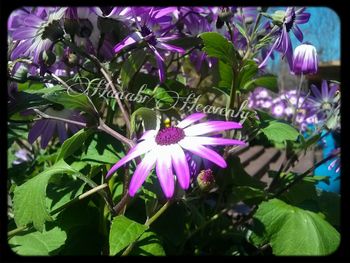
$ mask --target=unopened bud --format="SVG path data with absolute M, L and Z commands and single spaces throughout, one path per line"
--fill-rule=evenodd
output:
M 208 191 L 214 187 L 215 185 L 215 181 L 213 173 L 211 169 L 206 169 L 208 170 L 203 170 L 198 174 L 197 178 L 197 182 L 199 186 L 202 191 Z

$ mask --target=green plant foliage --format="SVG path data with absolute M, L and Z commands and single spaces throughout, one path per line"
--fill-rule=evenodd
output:
M 336 251 L 340 242 L 340 234 L 329 223 L 313 212 L 302 209 L 288 204 L 278 199 L 272 199 L 260 205 L 254 216 L 255 222 L 255 228 L 250 238 L 256 245 L 262 245 L 267 242 L 272 248 L 274 255 L 328 255 Z

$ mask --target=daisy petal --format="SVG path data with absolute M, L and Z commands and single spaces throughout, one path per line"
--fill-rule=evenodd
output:
M 322 85 L 322 97 L 324 98 L 328 98 L 328 85 L 326 80 L 323 80 Z
M 185 53 L 185 50 L 183 48 L 168 44 L 164 43 L 158 42 L 156 46 L 161 49 L 180 53 Z
M 132 198 L 141 186 L 152 169 L 156 161 L 156 151 L 154 150 L 145 155 L 144 159 L 141 162 L 137 167 L 132 177 L 129 187 L 129 194 Z
M 47 120 L 41 119 L 43 120 L 40 120 L 36 121 L 32 128 L 30 130 L 28 134 L 28 142 L 31 144 L 33 144 L 36 139 L 41 135 L 43 130 L 45 129 L 47 124 L 48 124 Z
M 176 125 L 178 126 L 176 127 L 180 128 L 184 128 L 197 121 L 207 116 L 205 115 L 207 114 L 201 113 L 195 113 L 193 114 L 192 114 L 187 117 Z
M 161 56 L 154 46 L 150 45 L 148 45 L 155 55 L 156 62 L 158 67 L 158 71 L 160 83 L 163 83 L 165 80 L 165 65 L 163 57 Z
M 172 163 L 178 180 L 181 187 L 185 190 L 189 187 L 190 181 L 190 173 L 189 168 L 184 151 L 183 150 L 178 144 L 173 144 L 170 153 L 171 153 Z
M 119 43 L 114 47 L 114 52 L 117 53 L 126 47 L 135 43 L 141 40 L 141 38 L 139 34 L 137 33 L 133 33 L 133 34 L 127 37 Z
M 41 136 L 41 147 L 42 149 L 46 148 L 50 140 L 53 136 L 56 126 L 56 121 L 50 120 L 49 120 L 47 125 Z
M 167 198 L 171 198 L 173 196 L 174 190 L 174 177 L 171 164 L 171 156 L 169 151 L 169 147 L 165 146 L 161 146 L 157 148 L 159 149 L 159 150 L 157 154 L 157 159 L 156 170 L 157 176 L 161 186 L 164 193 Z
M 213 132 L 217 132 L 232 129 L 242 128 L 242 125 L 236 122 L 220 121 L 209 121 L 209 122 L 197 124 L 184 129 L 185 135 L 188 136 L 193 136 L 205 134 Z
M 146 130 L 148 131 L 144 132 L 142 136 L 139 140 L 146 140 L 150 138 L 155 137 L 158 131 L 156 130 Z
M 207 148 L 201 145 L 190 142 L 185 140 L 181 140 L 179 143 L 181 147 L 205 159 L 207 159 L 212 162 L 223 168 L 225 168 L 227 166 L 226 161 L 223 159 L 224 158 L 214 151 Z
M 322 96 L 319 90 L 315 85 L 311 84 L 311 88 L 312 92 L 316 98 L 322 98 Z
M 292 29 L 293 32 L 299 41 L 302 42 L 303 40 L 303 34 L 299 27 L 295 25 Z
M 156 146 L 156 144 L 154 140 L 146 140 L 139 143 L 129 151 L 130 152 L 126 155 L 115 164 L 109 171 L 106 176 L 107 179 L 111 174 L 112 174 L 119 168 L 131 160 L 149 151 Z
M 189 136 L 183 139 L 187 141 L 195 144 L 208 145 L 246 145 L 246 143 L 242 141 L 238 140 L 222 138 L 208 137 L 200 137 L 202 136 L 195 137 L 191 137 Z

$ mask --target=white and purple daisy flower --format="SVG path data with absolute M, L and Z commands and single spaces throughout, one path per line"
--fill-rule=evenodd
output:
M 12 60 L 22 57 L 33 57 L 34 62 L 38 62 L 43 51 L 51 49 L 54 41 L 63 36 L 64 32 L 60 24 L 66 8 L 47 8 L 43 11 L 38 13 L 38 11 L 31 13 L 27 13 L 29 10 L 24 10 L 14 13 L 11 19 L 13 22 L 9 31 L 14 41 L 17 41 L 17 44 L 10 55 Z
M 298 40 L 301 42 L 303 41 L 303 34 L 298 25 L 299 24 L 304 24 L 308 22 L 310 17 L 310 13 L 305 13 L 305 7 L 297 9 L 293 7 L 288 7 L 285 13 L 281 27 L 276 31 L 275 35 L 277 36 L 274 43 L 265 58 L 259 66 L 259 68 L 264 67 L 266 64 L 268 59 L 271 55 L 274 50 L 278 51 L 278 52 L 282 53 L 283 57 L 286 57 L 289 65 L 290 69 L 292 69 L 293 64 L 293 49 L 290 37 L 288 32 L 292 31 Z
M 143 8 L 135 9 L 135 22 L 137 27 L 137 31 L 128 36 L 114 47 L 114 52 L 117 53 L 129 46 L 138 43 L 145 42 L 147 46 L 155 56 L 156 62 L 157 63 L 159 79 L 161 83 L 165 81 L 165 64 L 164 59 L 159 50 L 182 53 L 186 52 L 183 48 L 166 43 L 169 41 L 175 39 L 179 36 L 173 35 L 163 36 L 162 33 L 164 25 L 168 25 L 172 18 L 171 13 L 178 9 L 175 7 L 169 7 L 167 8 Z
M 183 120 L 173 127 L 167 127 L 160 130 L 150 130 L 144 133 L 140 139 L 141 141 L 128 152 L 128 154 L 115 164 L 109 171 L 106 177 L 111 176 L 115 171 L 126 163 L 139 156 L 145 154 L 144 158 L 137 167 L 131 180 L 129 187 L 129 195 L 134 196 L 137 191 L 141 186 L 155 165 L 156 167 L 156 173 L 163 191 L 167 198 L 172 198 L 174 191 L 174 170 L 178 182 L 182 189 L 188 189 L 190 182 L 190 171 L 188 162 L 185 153 L 187 151 L 193 154 L 210 161 L 223 168 L 227 166 L 226 162 L 223 157 L 214 151 L 204 146 L 207 145 L 245 145 L 243 141 L 238 140 L 204 136 L 206 134 L 232 129 L 242 128 L 241 124 L 235 122 L 219 121 L 210 121 L 191 125 L 207 116 L 201 113 L 194 113 Z

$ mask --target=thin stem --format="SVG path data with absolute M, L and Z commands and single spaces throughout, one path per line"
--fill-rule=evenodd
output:
M 148 227 L 162 215 L 167 209 L 170 206 L 171 202 L 170 200 L 169 200 L 149 219 L 147 219 L 144 225 Z M 126 256 L 127 255 L 131 252 L 135 245 L 137 241 L 136 239 L 136 241 L 130 244 L 122 254 L 122 256 Z
M 332 159 L 340 154 L 340 152 L 335 152 L 319 162 L 300 175 L 292 182 L 274 194 L 271 198 L 277 197 L 289 189 L 294 185 L 300 181 L 305 177 L 315 170 L 316 168 Z
M 125 137 L 119 133 L 115 131 L 108 126 L 100 119 L 100 123 L 98 127 L 98 129 L 107 133 L 119 140 L 125 143 L 131 148 L 135 145 L 133 141 Z
M 43 112 L 42 112 L 38 109 L 33 109 L 34 111 L 42 117 L 46 119 L 51 119 L 58 120 L 69 123 L 84 127 L 84 128 L 87 127 L 87 124 L 82 122 L 70 120 L 68 119 L 58 117 L 49 115 Z
M 298 110 L 299 110 L 299 102 L 301 89 L 304 78 L 303 72 L 302 74 L 301 72 L 300 80 L 297 92 L 297 100 L 295 109 L 292 120 L 292 125 L 294 125 Z
M 131 127 L 130 120 L 128 114 L 124 108 L 119 97 L 115 86 L 111 78 L 105 69 L 104 69 L 101 64 L 100 69 L 101 73 L 103 74 L 112 90 L 119 107 L 121 111 L 126 125 L 128 130 L 131 132 Z

